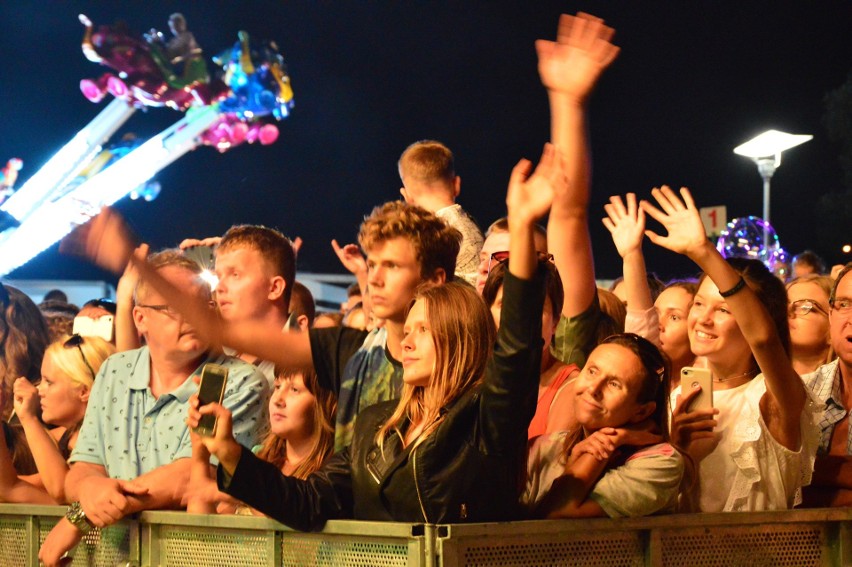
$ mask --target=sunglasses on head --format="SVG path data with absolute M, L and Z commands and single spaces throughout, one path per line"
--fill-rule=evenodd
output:
M 84 353 L 81 346 L 84 342 L 84 337 L 78 334 L 72 334 L 63 344 L 64 348 L 77 348 L 79 351 L 83 361 L 90 373 L 94 381 L 95 378 L 95 373 L 92 366 L 91 366 Z
M 493 267 L 500 263 L 504 263 L 508 261 L 510 255 L 509 251 L 499 251 L 491 254 L 488 266 L 489 275 Z M 541 252 L 537 252 L 537 257 L 539 262 L 552 262 L 554 258 L 552 254 Z

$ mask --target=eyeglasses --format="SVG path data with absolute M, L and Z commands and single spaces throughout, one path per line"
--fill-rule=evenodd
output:
M 84 363 L 88 369 L 94 381 L 96 375 L 92 367 L 88 361 L 82 349 L 82 345 L 84 341 L 84 337 L 78 334 L 73 334 L 63 344 L 64 348 L 72 348 L 76 347 L 79 351 L 81 356 Z
M 500 263 L 504 263 L 508 260 L 510 255 L 509 251 L 499 251 L 491 254 L 489 259 L 488 270 L 489 275 L 493 267 Z M 554 258 L 552 254 L 541 252 L 537 252 L 537 257 L 540 262 L 552 262 Z
M 816 301 L 809 299 L 802 299 L 793 302 L 789 305 L 788 314 L 791 317 L 802 317 L 807 315 L 814 310 L 825 315 L 829 315 Z
M 835 311 L 841 314 L 846 315 L 852 313 L 852 299 L 846 298 L 838 298 L 830 303 L 830 307 Z
M 176 310 L 165 304 L 150 305 L 142 304 L 137 304 L 137 307 L 149 309 L 156 311 L 165 315 L 170 318 L 174 319 L 178 316 L 178 312 Z

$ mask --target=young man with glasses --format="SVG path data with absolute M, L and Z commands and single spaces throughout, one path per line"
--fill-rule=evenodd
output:
M 850 425 L 852 405 L 852 274 L 852 263 L 848 263 L 839 274 L 834 284 L 829 301 L 829 316 L 831 344 L 837 356 L 836 360 L 820 367 L 813 373 L 803 376 L 803 380 L 814 396 L 826 405 L 820 425 L 821 431 L 821 441 L 815 464 L 812 484 L 803 491 L 805 506 L 852 506 L 852 429 Z
M 216 363 L 229 369 L 223 404 L 233 410 L 239 436 L 248 444 L 254 444 L 265 419 L 264 407 L 268 389 L 267 380 L 248 363 L 211 351 L 207 342 L 176 312 L 167 305 L 164 298 L 143 279 L 137 285 L 134 321 L 147 346 L 113 355 L 103 364 L 94 383 L 78 440 L 70 459 L 71 467 L 66 480 L 66 496 L 72 504 L 65 516 L 50 533 L 40 552 L 41 559 L 50 565 L 77 543 L 91 526 L 103 527 L 118 521 L 128 514 L 148 509 L 179 509 L 189 480 L 191 444 L 185 420 L 190 396 L 198 390 L 194 380 L 206 363 Z M 209 287 L 198 278 L 199 266 L 178 252 L 167 251 L 152 256 L 149 261 L 153 270 L 186 294 L 209 301 Z

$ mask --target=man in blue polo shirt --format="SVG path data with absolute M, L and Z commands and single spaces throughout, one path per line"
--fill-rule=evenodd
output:
M 72 465 L 66 480 L 66 495 L 71 504 L 65 518 L 51 531 L 40 552 L 40 558 L 49 565 L 77 543 L 90 526 L 106 527 L 129 514 L 142 510 L 179 508 L 189 479 L 191 448 L 189 432 L 185 422 L 189 397 L 198 389 L 193 379 L 208 362 L 228 367 L 229 373 L 223 404 L 234 412 L 236 435 L 249 446 L 256 443 L 265 418 L 264 406 L 268 393 L 268 381 L 248 363 L 208 350 L 208 346 L 153 288 L 140 281 L 135 294 L 134 321 L 147 346 L 114 355 L 104 363 L 94 384 L 79 437 L 70 459 Z M 151 266 L 170 282 L 188 293 L 209 295 L 209 289 L 198 277 L 199 267 L 176 251 L 167 251 L 150 257 Z

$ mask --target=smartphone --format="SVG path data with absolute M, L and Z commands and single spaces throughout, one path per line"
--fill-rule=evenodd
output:
M 705 368 L 689 367 L 684 367 L 681 371 L 681 385 L 682 395 L 688 392 L 697 385 L 701 387 L 701 391 L 692 401 L 689 408 L 690 411 L 709 409 L 713 408 L 713 384 L 711 371 Z
M 228 375 L 228 368 L 216 364 L 208 363 L 203 367 L 201 377 L 198 394 L 199 402 L 199 407 L 203 406 L 210 403 L 221 403 L 223 398 Z M 216 416 L 208 414 L 202 416 L 199 421 L 198 425 L 193 431 L 198 434 L 204 436 L 213 436 L 215 432 L 217 421 Z
M 84 316 L 76 316 L 73 322 L 72 333 L 84 336 L 95 336 L 100 337 L 109 342 L 113 341 L 114 325 L 114 315 L 105 315 L 96 319 Z

